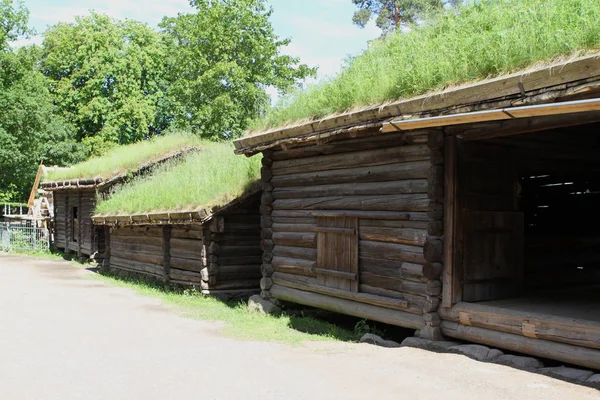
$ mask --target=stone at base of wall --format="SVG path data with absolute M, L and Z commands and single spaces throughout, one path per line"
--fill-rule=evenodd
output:
M 248 307 L 250 310 L 259 312 L 263 314 L 278 314 L 281 312 L 281 308 L 276 305 L 272 302 L 266 299 L 264 299 L 259 295 L 254 295 L 249 298 L 248 303 Z
M 382 347 L 391 348 L 397 348 L 402 346 L 398 343 L 390 340 L 386 340 L 376 335 L 370 333 L 366 333 L 361 337 L 360 342 L 363 343 L 367 343 L 375 345 Z
M 600 375 L 588 370 L 566 367 L 565 366 L 545 368 L 541 361 L 533 357 L 519 356 L 503 354 L 502 351 L 475 344 L 461 344 L 456 342 L 444 341 L 433 341 L 417 337 L 409 337 L 404 340 L 401 345 L 403 347 L 410 347 L 439 352 L 456 353 L 464 355 L 479 361 L 490 362 L 528 371 L 543 374 L 552 377 L 593 387 L 600 388 Z

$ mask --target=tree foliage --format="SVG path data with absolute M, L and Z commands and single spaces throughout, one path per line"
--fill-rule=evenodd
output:
M 29 13 L 22 1 L 8 0 L 0 0 L 0 51 L 5 51 L 8 42 L 16 40 L 21 35 L 28 33 L 27 23 L 29 17 Z
M 357 6 L 358 8 L 353 17 L 353 22 L 360 27 L 365 27 L 368 22 L 375 16 L 376 24 L 384 33 L 399 29 L 403 26 L 411 23 L 415 23 L 421 14 L 434 10 L 438 10 L 446 6 L 456 6 L 461 3 L 461 0 L 352 0 L 353 4 Z
M 60 23 L 50 28 L 44 33 L 42 68 L 45 75 L 53 81 L 52 90 L 61 114 L 77 127 L 77 138 L 95 147 L 103 142 L 124 144 L 134 142 L 161 132 L 169 125 L 164 116 L 165 110 L 163 100 L 166 83 L 163 76 L 165 55 L 163 43 L 160 34 L 145 24 L 133 20 L 117 21 L 105 15 L 92 12 L 89 16 L 76 17 L 75 23 Z
M 269 100 L 264 88 L 271 86 L 286 91 L 297 85 L 299 81 L 315 72 L 296 58 L 281 54 L 281 49 L 290 41 L 276 37 L 269 19 L 272 11 L 266 7 L 264 0 L 191 0 L 191 5 L 198 9 L 196 13 L 182 14 L 174 18 L 165 18 L 161 25 L 168 41 L 170 61 L 168 75 L 170 90 L 176 105 L 174 117 L 178 128 L 190 128 L 204 137 L 238 137 L 247 126 L 249 120 L 259 115 L 268 104 Z
M 2 54 L 0 61 L 0 201 L 23 200 L 30 189 L 36 173 L 38 163 L 43 160 L 46 165 L 69 165 L 82 159 L 84 155 L 81 146 L 75 142 L 73 126 L 57 115 L 47 78 L 34 67 L 39 59 L 40 49 L 35 47 L 26 47 L 14 52 Z

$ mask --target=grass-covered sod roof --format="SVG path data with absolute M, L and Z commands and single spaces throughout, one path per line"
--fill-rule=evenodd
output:
M 134 171 L 145 165 L 159 160 L 184 149 L 199 146 L 200 139 L 192 135 L 183 133 L 174 133 L 129 145 L 115 147 L 106 154 L 100 157 L 95 157 L 66 169 L 51 170 L 43 177 L 43 181 L 60 181 L 72 179 L 91 178 L 97 178 L 108 179 Z
M 149 176 L 135 178 L 130 184 L 121 186 L 109 199 L 98 204 L 96 214 L 100 216 L 127 215 L 181 211 L 194 211 L 223 205 L 242 195 L 258 180 L 261 164 L 260 157 L 247 158 L 236 156 L 231 143 L 218 143 L 203 141 L 200 145 L 200 151 L 186 155 L 183 160 L 174 160 L 161 165 Z
M 485 79 L 525 69 L 539 62 L 552 60 L 558 57 L 600 48 L 600 0 L 480 0 L 434 16 L 420 25 L 412 26 L 409 31 L 397 33 L 373 42 L 365 53 L 350 60 L 338 76 L 285 97 L 261 119 L 254 121 L 251 127 L 255 132 L 291 124 L 298 121 L 313 119 L 362 107 L 380 105 L 393 100 L 412 97 L 456 85 Z

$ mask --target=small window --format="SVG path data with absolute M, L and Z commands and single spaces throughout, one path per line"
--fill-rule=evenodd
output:
M 78 207 L 73 207 L 72 210 L 72 240 L 77 243 L 78 239 L 79 225 Z
M 317 217 L 317 224 L 317 282 L 321 285 L 332 288 L 354 292 L 358 292 L 359 286 L 359 277 L 358 266 L 359 262 L 358 249 L 358 219 L 354 217 Z

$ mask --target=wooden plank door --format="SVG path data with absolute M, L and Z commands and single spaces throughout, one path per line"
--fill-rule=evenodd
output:
M 523 213 L 513 212 L 465 211 L 463 220 L 464 232 L 464 245 L 463 262 L 464 268 L 463 301 L 479 301 L 492 300 L 515 297 L 521 293 L 523 282 L 523 230 L 524 226 Z
M 358 219 L 355 217 L 318 217 L 317 222 L 317 266 L 316 271 L 318 284 L 332 288 L 350 291 L 354 292 L 358 292 L 359 281 L 358 264 L 359 260 L 358 255 Z
M 511 149 L 482 142 L 466 142 L 459 147 L 459 179 L 458 190 L 460 198 L 460 212 L 459 255 L 462 268 L 462 301 L 483 301 L 514 297 L 520 295 L 523 285 L 524 220 L 523 214 L 520 210 L 518 166 Z

